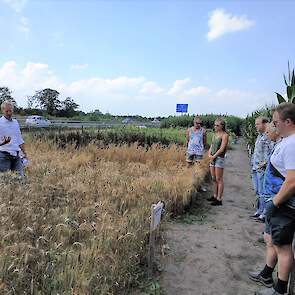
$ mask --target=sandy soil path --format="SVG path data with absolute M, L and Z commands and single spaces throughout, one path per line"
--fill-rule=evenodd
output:
M 228 152 L 225 173 L 225 186 L 223 206 L 211 207 L 205 199 L 209 194 L 200 194 L 196 206 L 202 205 L 207 214 L 203 221 L 191 224 L 172 222 L 167 225 L 166 238 L 170 249 L 168 254 L 162 261 L 164 269 L 160 278 L 160 283 L 167 295 L 203 295 L 207 294 L 232 295 L 247 295 L 252 294 L 260 287 L 247 279 L 247 270 L 259 268 L 264 265 L 264 245 L 261 241 L 262 237 L 263 225 L 248 218 L 253 211 L 254 198 L 250 179 L 247 153 L 243 146 L 237 144 L 234 149 Z

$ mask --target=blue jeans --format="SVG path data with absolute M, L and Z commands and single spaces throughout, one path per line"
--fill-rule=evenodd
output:
M 257 196 L 256 211 L 257 214 L 262 214 L 264 210 L 265 206 L 264 189 L 264 171 L 262 170 L 252 170 L 251 172 L 253 188 L 256 195 Z
M 17 171 L 20 176 L 24 178 L 24 174 L 22 161 L 20 157 L 18 156 L 13 156 L 8 153 L 0 151 L 0 172 Z

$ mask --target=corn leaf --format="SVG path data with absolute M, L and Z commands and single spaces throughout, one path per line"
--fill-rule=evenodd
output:
M 286 102 L 286 101 L 283 96 L 276 92 L 275 92 L 277 96 L 278 103 L 281 104 L 281 103 Z

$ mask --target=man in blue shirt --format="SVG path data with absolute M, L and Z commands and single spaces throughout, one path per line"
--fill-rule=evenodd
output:
M 273 146 L 271 142 L 267 137 L 265 133 L 266 124 L 268 123 L 268 119 L 263 117 L 258 117 L 255 122 L 255 126 L 258 133 L 257 139 L 256 139 L 254 151 L 252 157 L 251 166 L 252 164 L 251 171 L 252 181 L 254 190 L 257 197 L 257 201 L 256 212 L 250 218 L 258 219 L 261 214 L 262 214 L 265 207 L 264 197 L 263 190 L 263 184 L 264 174 L 267 162 L 271 154 Z

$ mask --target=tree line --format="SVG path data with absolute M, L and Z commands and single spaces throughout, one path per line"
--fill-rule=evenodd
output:
M 28 104 L 27 108 L 23 108 L 18 105 L 12 94 L 12 91 L 8 87 L 4 86 L 0 88 L 0 104 L 6 100 L 11 100 L 14 104 L 16 113 L 23 115 L 39 114 L 40 115 L 48 115 L 62 117 L 71 117 L 81 114 L 78 110 L 79 106 L 71 97 L 67 97 L 63 100 L 59 99 L 60 93 L 56 90 L 48 88 L 36 91 L 34 95 L 28 97 Z

